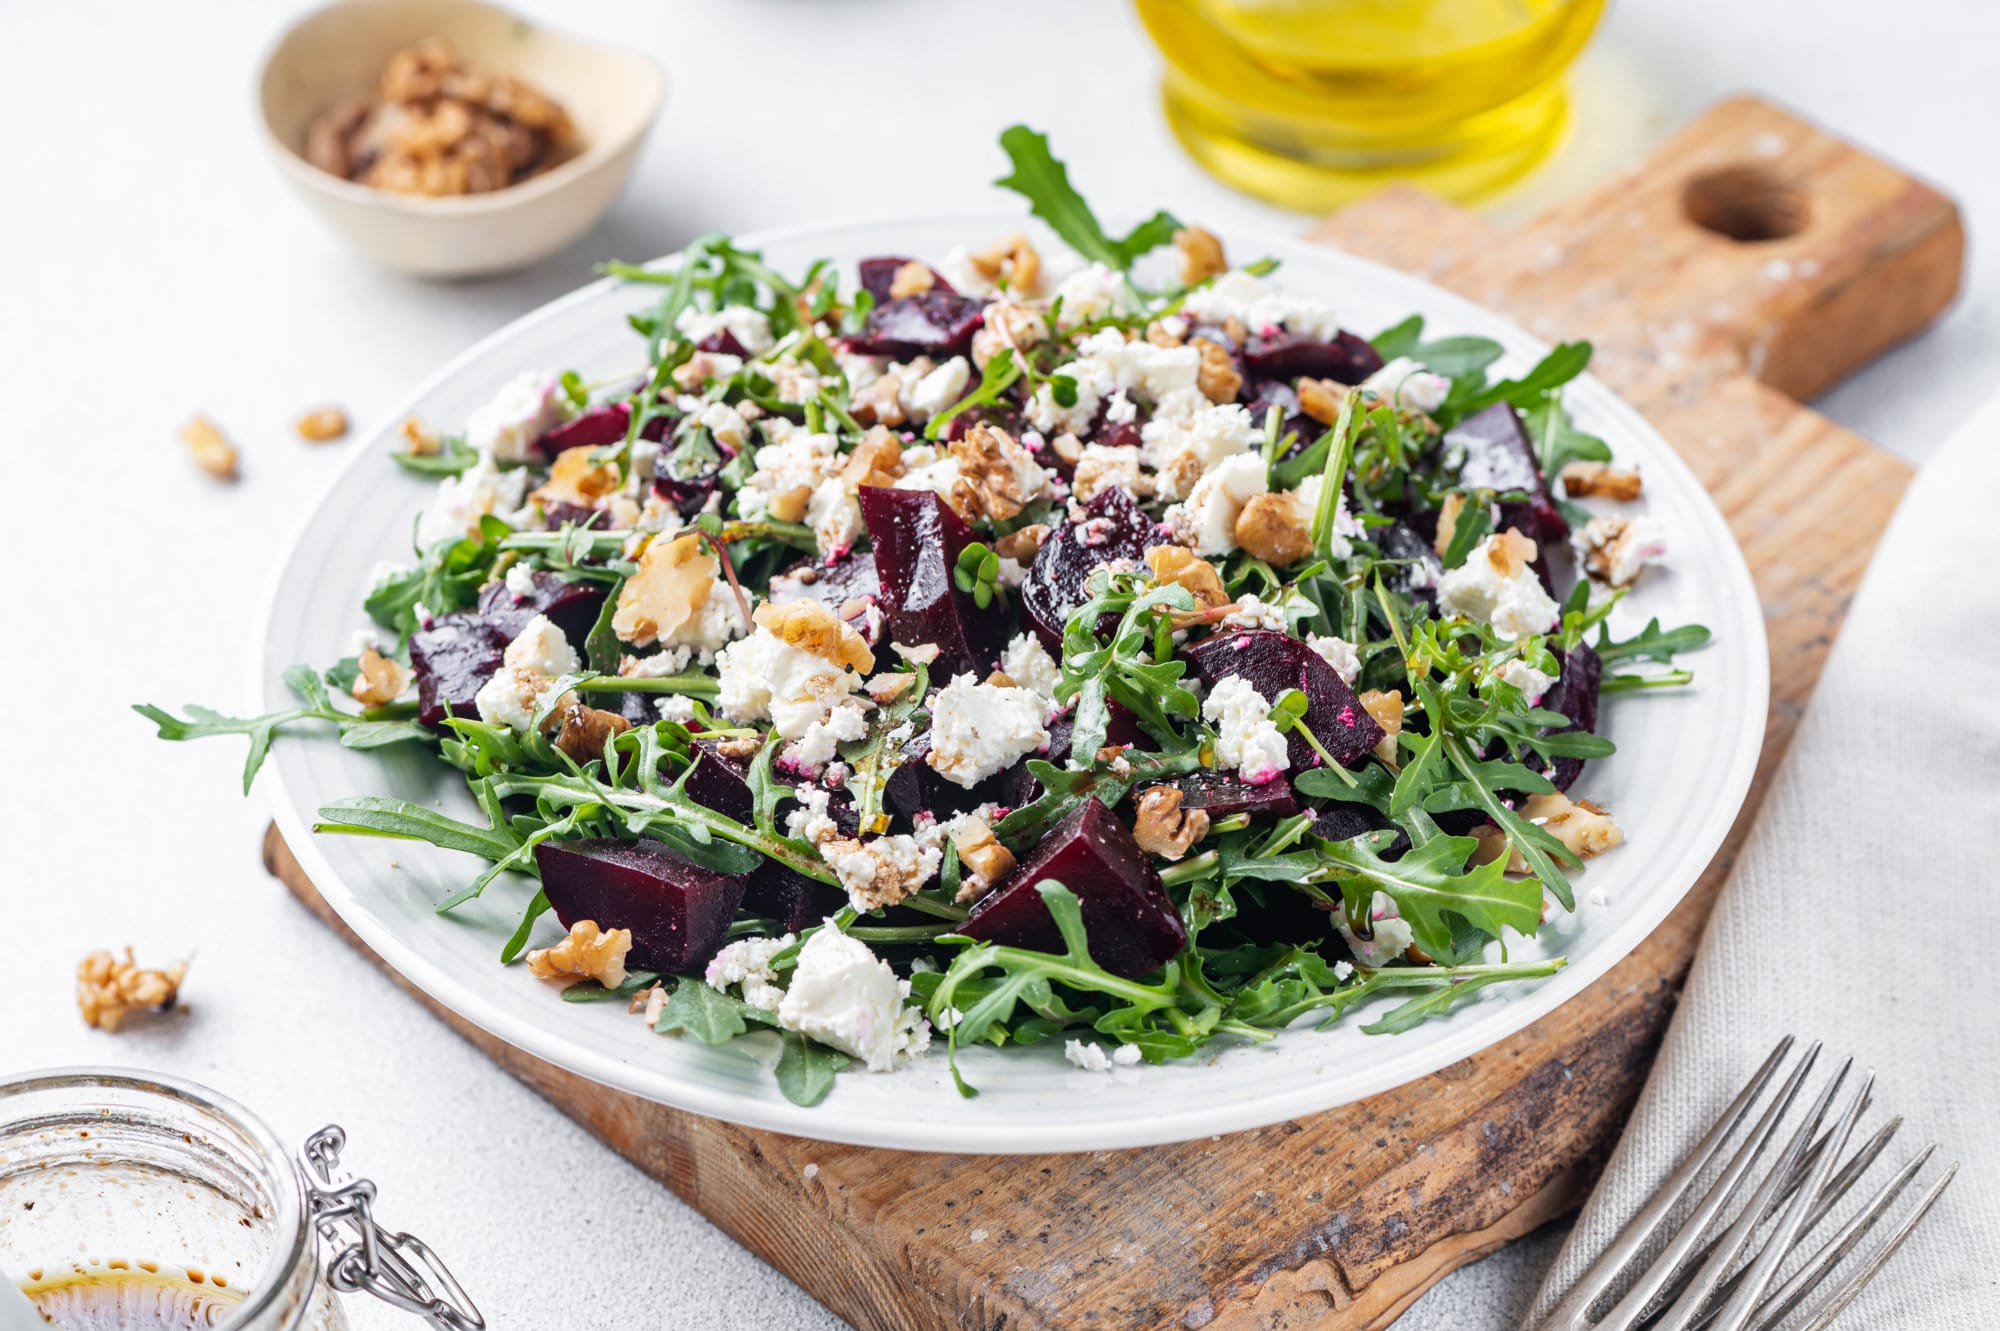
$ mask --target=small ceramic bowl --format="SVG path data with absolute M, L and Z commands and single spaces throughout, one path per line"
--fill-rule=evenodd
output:
M 620 196 L 665 94 L 665 79 L 658 65 L 640 54 L 554 32 L 479 0 L 343 0 L 311 13 L 288 31 L 267 57 L 260 81 L 260 105 L 269 143 L 282 172 L 313 211 L 364 254 L 387 267 L 429 277 L 467 277 L 518 269 L 554 253 L 587 231 Z M 308 127 L 315 117 L 349 98 L 370 93 L 392 53 L 433 35 L 446 40 L 463 60 L 519 77 L 564 105 L 576 127 L 582 151 L 552 169 L 497 192 L 433 199 L 378 190 L 337 177 L 312 165 L 302 156 Z

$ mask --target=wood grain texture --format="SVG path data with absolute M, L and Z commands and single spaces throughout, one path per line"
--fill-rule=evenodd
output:
M 1574 1206 L 1636 1096 L 1710 905 L 1805 702 L 1870 553 L 1908 478 L 1903 464 L 1796 404 L 1934 319 L 1958 288 L 1964 238 L 1950 200 L 1885 164 L 1770 105 L 1745 98 L 1719 106 L 1629 173 L 1518 228 L 1501 232 L 1428 196 L 1397 189 L 1359 204 L 1315 229 L 1315 238 L 1422 275 L 1502 311 L 1548 339 L 1587 337 L 1599 347 L 1594 369 L 1663 430 L 1716 498 L 1748 556 L 1767 615 L 1773 671 L 1769 740 L 1749 806 L 1699 886 L 1645 943 L 1601 981 L 1525 1032 L 1417 1083 L 1323 1115 L 1224 1138 L 1136 1151 L 1067 1156 L 953 1157 L 838 1146 L 732 1127 L 593 1086 L 506 1046 L 447 1012 L 439 1015 L 507 1068 L 850 1321 L 864 1328 L 1369 1328 L 1385 1326 L 1438 1277 Z M 271 870 L 356 947 L 273 830 L 265 848 Z M 1771 239 L 1735 240 L 1690 222 L 1689 208 L 1715 225 Z

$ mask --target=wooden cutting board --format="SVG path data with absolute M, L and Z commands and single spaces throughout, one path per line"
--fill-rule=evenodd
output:
M 1419 192 L 1390 189 L 1319 225 L 1313 237 L 1426 277 L 1509 315 L 1545 339 L 1590 338 L 1599 350 L 1593 368 L 1672 440 L 1722 507 L 1751 564 L 1767 616 L 1773 674 L 1766 758 L 1738 826 L 1698 887 L 1644 945 L 1590 989 L 1518 1036 L 1417 1083 L 1304 1121 L 1177 1146 L 1073 1156 L 957 1157 L 830 1145 L 722 1124 L 602 1088 L 512 1049 L 447 1012 L 438 1014 L 502 1065 L 860 1328 L 1359 1328 L 1384 1326 L 1439 1277 L 1575 1206 L 1640 1087 L 1707 913 L 1908 474 L 1905 465 L 1797 404 L 1925 326 L 1959 287 L 1964 234 L 1952 202 L 1932 188 L 1783 111 L 1751 98 L 1721 104 L 1628 173 L 1506 231 Z M 272 831 L 267 866 L 357 948 Z

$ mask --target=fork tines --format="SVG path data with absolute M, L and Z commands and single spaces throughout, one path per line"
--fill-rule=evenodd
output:
M 1872 1073 L 1842 1095 L 1853 1067 L 1849 1059 L 1827 1080 L 1796 1127 L 1784 1126 L 1820 1056 L 1817 1042 L 1780 1078 L 1795 1042 L 1787 1035 L 1647 1205 L 1638 1212 L 1536 1331 L 1770 1331 L 1796 1317 L 1801 1331 L 1823 1331 L 1882 1267 L 1936 1202 L 1957 1171 L 1953 1163 L 1835 1286 L 1824 1290 L 1927 1164 L 1936 1148 L 1928 1145 L 1891 1175 L 1863 1205 L 1781 1279 L 1781 1274 L 1884 1152 L 1902 1121 L 1893 1118 L 1843 1161 L 1849 1138 L 1871 1099 Z M 1753 1124 L 1711 1182 L 1699 1187 L 1740 1127 Z M 1759 1173 L 1759 1163 L 1775 1149 L 1773 1161 Z M 1608 1311 L 1592 1315 L 1622 1289 Z M 1774 1082 L 1776 1093 L 1758 1110 Z

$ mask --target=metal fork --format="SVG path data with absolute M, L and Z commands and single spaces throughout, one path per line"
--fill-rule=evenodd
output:
M 1869 1200 L 1782 1280 L 1781 1270 L 1882 1154 L 1902 1121 L 1893 1119 L 1842 1163 L 1841 1157 L 1855 1125 L 1870 1100 L 1872 1073 L 1841 1098 L 1853 1065 L 1844 1063 L 1814 1098 L 1803 1120 L 1780 1141 L 1783 1124 L 1820 1056 L 1815 1042 L 1780 1081 L 1779 1074 L 1794 1046 L 1788 1035 L 1654 1196 L 1534 1331 L 1771 1331 L 1796 1317 L 1801 1331 L 1823 1331 L 1896 1252 L 1953 1179 L 1958 1165 L 1951 1164 L 1884 1238 L 1833 1289 L 1821 1290 L 1929 1161 L 1936 1147 L 1927 1146 L 1886 1180 Z M 1713 1182 L 1702 1193 L 1695 1187 L 1776 1081 L 1777 1090 Z M 1608 1311 L 1592 1316 L 1623 1279 L 1630 1282 Z M 1759 1177 L 1755 1167 L 1775 1143 L 1776 1161 Z M 1658 1244 L 1658 1254 L 1647 1262 L 1640 1256 Z

